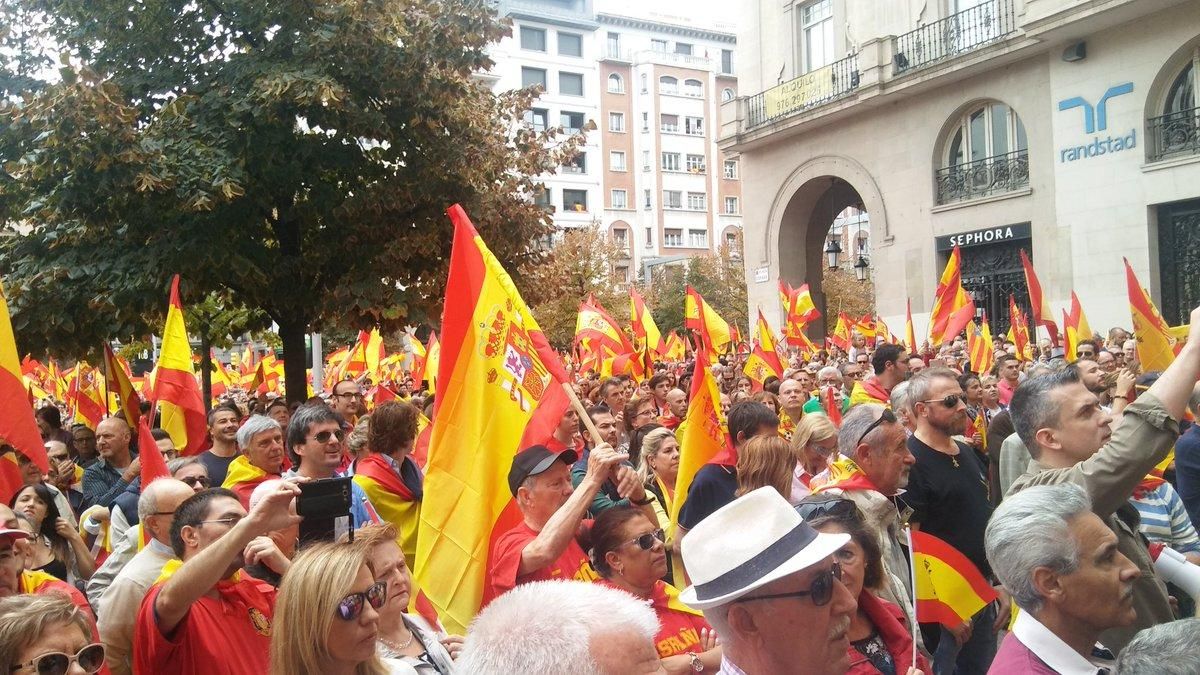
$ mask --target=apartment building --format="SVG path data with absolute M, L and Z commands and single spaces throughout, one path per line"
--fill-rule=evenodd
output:
M 596 10 L 591 0 L 513 0 L 500 3 L 500 12 L 513 20 L 513 36 L 501 41 L 494 50 L 493 88 L 498 91 L 539 84 L 545 89 L 526 121 L 537 128 L 556 125 L 581 129 L 589 120 L 595 123 L 580 160 L 542 178 L 544 189 L 538 198 L 553 210 L 556 225 L 563 228 L 590 226 L 606 232 L 625 254 L 613 263 L 616 276 L 629 282 L 659 264 L 669 264 L 738 243 L 742 216 L 740 168 L 736 155 L 727 156 L 717 148 L 722 101 L 737 97 L 734 57 L 735 36 L 731 28 L 693 26 L 688 18 L 645 13 L 641 18 Z
M 1066 306 L 1074 289 L 1095 329 L 1130 325 L 1122 258 L 1127 258 L 1172 325 L 1186 323 L 1188 310 L 1200 302 L 1200 141 L 1200 112 L 1194 99 L 1200 73 L 1200 3 L 1175 0 L 1080 2 L 1073 0 L 938 0 L 924 4 L 870 0 L 757 0 L 748 3 L 738 36 L 739 78 L 744 95 L 723 104 L 720 149 L 740 155 L 743 181 L 744 252 L 751 306 L 772 307 L 777 281 L 809 282 L 818 303 L 822 302 L 819 284 L 833 216 L 851 206 L 869 216 L 869 266 L 879 312 L 890 325 L 902 325 L 907 297 L 918 325 L 926 321 L 938 276 L 954 246 L 962 248 L 964 284 L 1001 332 L 1007 326 L 1009 293 L 1027 303 L 1019 250 L 1030 253 L 1054 312 Z

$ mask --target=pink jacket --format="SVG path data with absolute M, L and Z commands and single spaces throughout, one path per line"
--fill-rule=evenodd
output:
M 866 613 L 868 619 L 875 627 L 892 657 L 898 674 L 906 673 L 913 665 L 927 674 L 932 672 L 925 657 L 918 652 L 916 665 L 913 661 L 913 646 L 911 632 L 904 622 L 904 613 L 899 607 L 878 597 L 864 589 L 858 598 L 859 607 Z M 847 650 L 850 660 L 848 675 L 880 675 L 880 671 L 860 652 L 852 646 Z

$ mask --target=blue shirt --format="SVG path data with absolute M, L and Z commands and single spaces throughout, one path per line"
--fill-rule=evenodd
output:
M 1175 449 L 1176 486 L 1180 497 L 1192 523 L 1200 522 L 1200 462 L 1200 424 L 1192 424 L 1180 437 L 1176 442 Z
M 358 529 L 365 525 L 378 521 L 373 515 L 375 511 L 364 491 L 357 484 L 351 481 L 352 495 L 350 512 L 353 529 Z M 297 470 L 293 469 L 282 474 L 281 478 L 285 479 L 295 477 L 299 475 Z M 343 478 L 347 475 L 336 471 L 331 478 Z

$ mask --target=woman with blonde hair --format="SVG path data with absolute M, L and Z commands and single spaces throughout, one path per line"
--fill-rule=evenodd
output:
M 794 470 L 790 500 L 793 505 L 797 504 L 828 479 L 827 468 L 838 457 L 838 429 L 825 414 L 810 414 L 803 417 L 794 430 L 791 443 L 796 462 Z
M 93 640 L 93 629 L 89 618 L 64 594 L 48 593 L 43 595 L 21 594 L 0 599 L 0 669 L 4 672 L 61 673 L 97 673 L 105 664 L 105 647 Z
M 745 443 L 738 451 L 736 470 L 738 485 L 736 496 L 741 496 L 764 486 L 774 487 L 785 499 L 790 498 L 795 461 L 791 446 L 787 440 L 775 434 L 756 436 Z
M 658 527 L 665 532 L 670 532 L 670 513 L 674 499 L 674 491 L 680 463 L 680 447 L 676 437 L 670 429 L 659 427 L 649 432 L 641 441 L 641 460 L 637 471 L 647 492 L 654 495 L 654 508 Z M 675 570 L 683 569 L 674 540 L 670 538 L 664 543 L 668 552 L 667 571 L 662 579 L 668 583 L 674 582 Z
M 366 562 L 366 550 L 361 546 L 344 543 L 321 543 L 304 550 L 292 563 L 280 587 L 276 601 L 270 651 L 271 675 L 384 675 L 389 672 L 377 656 L 376 649 L 380 619 L 378 610 L 386 603 L 388 590 L 386 582 L 377 582 Z

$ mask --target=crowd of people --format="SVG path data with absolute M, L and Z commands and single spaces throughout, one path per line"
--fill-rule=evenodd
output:
M 683 470 L 689 413 L 695 363 L 660 363 L 644 378 L 571 373 L 577 399 L 548 438 L 515 453 L 506 482 L 520 521 L 491 538 L 479 612 L 464 636 L 450 635 L 420 601 L 413 577 L 424 490 L 424 458 L 416 452 L 422 416 L 434 418 L 433 395 L 411 380 L 391 384 L 403 399 L 368 407 L 370 383 L 347 379 L 303 403 L 231 392 L 208 413 L 208 442 L 199 455 L 179 458 L 168 433 L 150 431 L 171 475 L 143 485 L 136 434 L 121 415 L 67 429 L 60 406 L 51 401 L 35 412 L 51 465 L 47 474 L 17 454 L 25 484 L 0 511 L 0 668 L 35 673 L 597 673 L 854 674 L 1091 673 L 1200 673 L 1194 593 L 1200 588 L 1200 541 L 1193 523 L 1200 508 L 1200 308 L 1171 367 L 1142 373 L 1134 340 L 1121 328 L 1083 342 L 1072 356 L 1045 340 L 1029 355 L 998 339 L 992 372 L 972 373 L 964 339 L 915 350 L 854 334 L 849 348 L 787 354 L 785 372 L 758 383 L 743 372 L 746 355 L 730 353 L 711 366 L 730 448 L 697 470 Z M 955 549 L 995 588 L 997 599 L 963 622 L 931 622 L 923 612 L 912 572 L 908 528 L 934 536 Z M 311 538 L 297 501 L 308 483 L 348 478 L 348 506 L 324 535 Z

